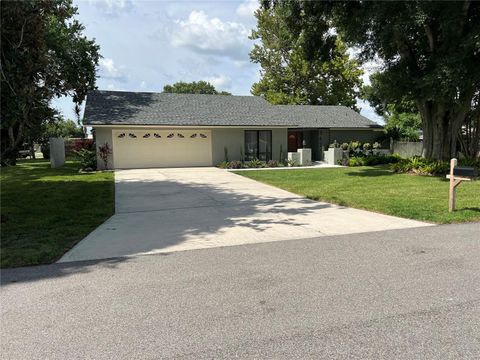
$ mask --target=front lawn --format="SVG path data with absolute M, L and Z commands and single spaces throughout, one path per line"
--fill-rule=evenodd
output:
M 309 198 L 401 217 L 436 223 L 444 223 L 480 221 L 480 181 L 464 182 L 457 188 L 456 212 L 448 213 L 448 199 L 449 183 L 445 178 L 435 177 L 418 176 L 407 174 L 395 174 L 386 167 L 359 167 L 357 168 L 337 168 L 317 169 L 238 171 L 237 174 L 278 187 Z
M 48 161 L 40 160 L 20 161 L 17 166 L 1 168 L 1 267 L 9 267 L 41 264 L 54 262 L 79 241 L 114 213 L 114 176 L 112 172 L 103 172 L 87 174 L 79 174 L 77 162 L 69 161 L 63 168 L 51 169 Z

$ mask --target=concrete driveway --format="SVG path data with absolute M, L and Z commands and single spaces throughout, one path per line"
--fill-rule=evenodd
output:
M 430 224 L 309 200 L 283 190 L 216 168 L 159 169 L 120 170 L 115 173 L 116 185 L 116 214 L 95 230 L 61 258 L 59 262 L 100 259 L 205 248 L 326 236 L 425 226 Z

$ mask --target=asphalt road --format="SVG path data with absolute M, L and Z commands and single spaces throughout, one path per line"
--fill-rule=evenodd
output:
M 1 357 L 7 359 L 99 359 L 216 358 L 417 359 L 480 359 L 480 223 L 399 230 L 208 249 L 94 262 L 80 262 L 2 271 L 1 306 Z

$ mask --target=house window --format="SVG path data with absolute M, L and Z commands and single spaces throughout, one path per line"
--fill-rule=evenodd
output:
M 266 161 L 271 160 L 272 154 L 272 134 L 271 130 L 245 130 L 245 160 L 251 160 L 256 158 L 262 161 Z

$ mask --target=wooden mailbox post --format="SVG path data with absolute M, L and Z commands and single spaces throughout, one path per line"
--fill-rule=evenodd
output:
M 450 179 L 449 196 L 449 212 L 455 211 L 455 203 L 456 187 L 463 181 L 471 181 L 477 174 L 475 168 L 471 167 L 457 167 L 457 159 L 453 158 L 450 163 L 450 173 L 446 177 Z

